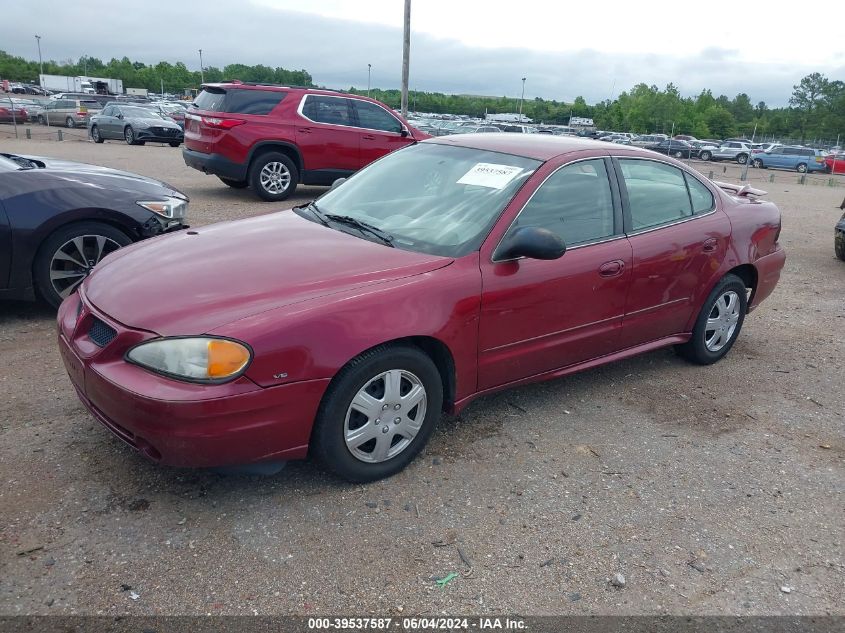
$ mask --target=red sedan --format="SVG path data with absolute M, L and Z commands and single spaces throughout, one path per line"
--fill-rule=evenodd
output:
M 643 150 L 592 141 L 540 135 L 487 134 L 440 137 L 392 153 L 330 190 L 314 203 L 290 211 L 175 233 L 110 254 L 59 309 L 59 344 L 68 373 L 84 405 L 114 434 L 147 457 L 168 465 L 200 467 L 280 461 L 315 456 L 328 468 L 350 480 L 367 481 L 391 475 L 409 463 L 427 441 L 443 411 L 458 412 L 477 396 L 528 382 L 550 379 L 670 345 L 694 363 L 709 364 L 721 359 L 734 344 L 746 316 L 773 292 L 785 260 L 779 210 L 750 188 L 715 184 L 678 161 Z
M 845 153 L 833 153 L 835 154 L 830 154 L 825 158 L 826 170 L 828 173 L 841 174 L 845 173 Z

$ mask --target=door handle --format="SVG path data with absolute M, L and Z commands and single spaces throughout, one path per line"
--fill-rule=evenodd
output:
M 600 276 L 605 277 L 612 277 L 617 276 L 623 272 L 625 264 L 622 260 L 615 260 L 604 263 L 600 266 L 599 271 Z
M 718 240 L 715 238 L 708 238 L 703 244 L 703 252 L 708 253 L 712 253 L 716 251 L 718 247 Z
M 311 133 L 311 129 L 309 128 L 299 128 L 297 131 L 297 132 L 305 134 Z
M 365 140 L 375 140 L 375 136 L 367 134 L 366 134 L 361 137 Z

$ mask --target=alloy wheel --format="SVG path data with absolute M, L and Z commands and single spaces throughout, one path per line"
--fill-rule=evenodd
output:
M 705 346 L 711 352 L 718 352 L 729 343 L 735 332 L 741 315 L 739 295 L 734 290 L 729 290 L 717 298 L 710 313 L 704 330 Z
M 291 176 L 287 167 L 281 162 L 269 162 L 261 169 L 260 176 L 260 184 L 266 191 L 272 194 L 279 194 L 284 192 L 290 184 L 291 180 Z
M 122 246 L 112 239 L 101 235 L 81 235 L 73 238 L 64 243 L 53 255 L 50 262 L 50 281 L 57 294 L 64 298 L 70 295 L 77 287 L 91 272 L 104 256 L 118 249 Z
M 413 441 L 425 420 L 428 400 L 424 385 L 416 375 L 406 370 L 393 369 L 379 374 L 366 382 L 358 391 L 347 410 L 344 426 L 344 438 L 347 448 L 356 459 L 369 463 L 379 463 L 394 458 L 405 450 Z

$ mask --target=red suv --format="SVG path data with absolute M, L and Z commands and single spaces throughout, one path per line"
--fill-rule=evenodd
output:
M 338 178 L 347 176 L 385 154 L 431 136 L 415 129 L 383 104 L 371 99 L 331 91 L 233 82 L 205 85 L 185 116 L 185 147 L 182 154 L 188 166 L 219 177 L 228 186 L 236 188 L 252 187 L 259 197 L 268 201 L 284 200 L 294 192 L 298 184 L 329 185 Z

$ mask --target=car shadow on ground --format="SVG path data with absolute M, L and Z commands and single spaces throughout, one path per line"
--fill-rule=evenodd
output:
M 36 320 L 55 320 L 56 316 L 56 310 L 50 306 L 40 301 L 31 302 L 29 301 L 0 301 L 0 325 L 23 320 L 29 321 Z

